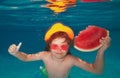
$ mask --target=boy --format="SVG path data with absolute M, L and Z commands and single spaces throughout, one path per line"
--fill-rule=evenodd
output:
M 60 23 L 57 23 L 53 25 L 47 32 L 45 36 L 46 45 L 47 45 L 46 47 L 46 51 L 39 52 L 35 54 L 27 54 L 23 52 L 19 52 L 19 47 L 22 45 L 17 46 L 14 44 L 11 45 L 8 50 L 10 54 L 14 56 L 23 61 L 28 61 L 43 60 L 43 61 L 45 64 L 45 66 L 47 70 L 49 78 L 68 78 L 69 71 L 71 67 L 75 65 L 75 66 L 79 66 L 78 67 L 90 72 L 99 74 L 100 73 L 102 72 L 104 64 L 104 54 L 105 50 L 109 47 L 110 43 L 110 37 L 107 37 L 100 40 L 100 41 L 102 45 L 102 46 L 103 47 L 99 48 L 95 62 L 92 64 L 90 64 L 84 61 L 77 57 L 73 56 L 69 53 L 69 48 L 72 42 L 73 42 L 74 34 L 71 28 L 67 27 Z

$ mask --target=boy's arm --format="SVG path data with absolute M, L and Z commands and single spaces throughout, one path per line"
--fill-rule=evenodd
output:
M 82 59 L 76 58 L 76 60 L 75 65 L 88 71 L 99 74 L 102 73 L 104 66 L 104 54 L 105 50 L 109 47 L 110 43 L 110 37 L 106 37 L 108 38 L 104 38 L 100 41 L 103 46 L 98 50 L 98 54 L 97 54 L 95 62 L 92 64 L 86 62 L 81 60 Z
M 19 49 L 22 43 L 19 43 L 17 47 L 15 44 L 10 45 L 9 49 L 8 50 L 9 53 L 19 59 L 23 61 L 28 61 L 41 60 L 42 58 L 42 54 L 43 56 L 44 52 L 40 52 L 35 54 L 27 54 L 23 52 L 20 52 Z
M 19 59 L 23 61 L 27 61 L 25 62 L 29 61 L 42 60 L 42 55 L 46 52 L 41 52 L 34 54 L 27 54 L 23 52 L 17 52 L 17 53 L 12 56 L 14 56 Z

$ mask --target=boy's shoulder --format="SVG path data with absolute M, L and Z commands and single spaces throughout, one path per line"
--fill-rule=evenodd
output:
M 39 52 L 42 56 L 46 56 L 50 54 L 50 52 L 48 51 L 41 51 L 43 52 Z
M 78 60 L 82 60 L 81 59 L 77 57 L 70 54 L 68 56 L 67 54 L 67 59 L 68 59 L 72 62 L 74 62 Z
M 44 57 L 48 55 L 49 54 L 51 53 L 47 51 L 41 51 L 37 53 L 36 54 L 42 57 Z
M 76 57 L 70 54 L 69 53 L 66 57 L 67 60 L 74 61 Z

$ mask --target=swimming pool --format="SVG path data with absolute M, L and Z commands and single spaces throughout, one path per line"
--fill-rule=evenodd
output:
M 19 0 L 14 1 L 5 0 L 7 1 L 2 0 L 0 3 L 1 3 L 0 8 L 0 78 L 38 78 L 39 76 L 39 66 L 43 65 L 43 62 L 41 61 L 27 62 L 23 62 L 10 55 L 9 55 L 7 50 L 10 44 L 14 43 L 17 44 L 20 42 L 24 43 L 23 44 L 20 49 L 21 50 L 27 53 L 33 53 L 44 50 L 45 46 L 45 43 L 43 39 L 45 33 L 50 26 L 56 22 L 61 22 L 73 28 L 75 35 L 81 30 L 85 28 L 89 25 L 97 25 L 103 27 L 104 27 L 110 30 L 110 35 L 112 39 L 112 42 L 110 48 L 106 51 L 105 56 L 105 66 L 104 73 L 101 75 L 96 75 L 85 71 L 76 67 L 73 67 L 70 72 L 70 78 L 119 78 L 120 68 L 120 59 L 119 54 L 120 56 L 119 50 L 120 38 L 118 35 L 120 32 L 120 2 L 111 2 L 91 3 L 77 3 L 77 6 L 75 7 L 68 8 L 66 12 L 61 13 L 57 15 L 53 15 L 55 14 L 50 10 L 46 8 L 40 7 L 40 5 L 43 5 L 47 3 L 44 1 L 37 1 L 31 2 L 28 0 L 21 1 Z M 93 62 L 95 58 L 96 52 L 88 53 L 83 53 L 78 51 L 72 47 L 70 52 L 74 55 L 79 57 L 89 62 Z

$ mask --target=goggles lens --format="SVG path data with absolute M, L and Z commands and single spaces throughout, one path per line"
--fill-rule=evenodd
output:
M 51 44 L 51 49 L 52 49 L 56 50 L 60 48 L 60 49 L 64 50 L 68 50 L 68 45 L 63 45 L 59 46 L 55 44 Z

